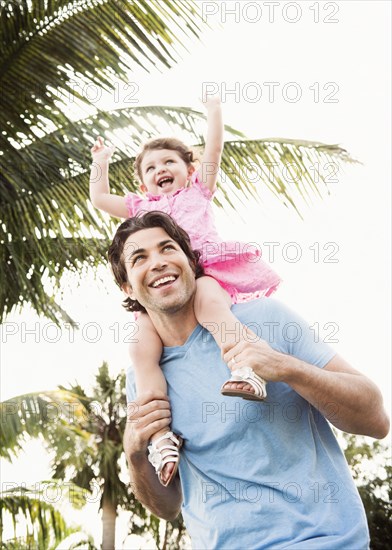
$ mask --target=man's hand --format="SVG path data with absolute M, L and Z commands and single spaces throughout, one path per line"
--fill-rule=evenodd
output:
M 124 435 L 124 447 L 128 461 L 138 455 L 145 455 L 148 444 L 152 436 L 160 430 L 170 426 L 171 420 L 171 414 L 169 401 L 166 395 L 158 391 L 150 391 L 141 395 L 133 402 L 128 404 L 126 429 Z
M 246 334 L 245 338 L 232 347 L 223 346 L 222 350 L 223 354 L 223 359 L 231 370 L 235 370 L 244 367 L 249 367 L 264 380 L 276 382 L 283 381 L 285 375 L 283 359 L 284 355 L 274 350 L 266 341 L 261 339 L 253 332 L 244 325 L 244 330 Z
M 166 395 L 158 391 L 151 391 L 140 395 L 134 402 L 128 404 L 127 423 L 123 439 L 125 452 L 128 463 L 133 492 L 138 500 L 144 505 L 155 515 L 167 520 L 173 520 L 178 516 L 182 501 L 182 494 L 178 475 L 168 487 L 161 485 L 155 472 L 147 457 L 147 447 L 151 438 L 156 432 L 169 426 L 171 422 L 170 404 Z
M 92 161 L 96 163 L 100 164 L 104 162 L 108 162 L 112 156 L 115 150 L 115 146 L 107 144 L 105 144 L 104 139 L 99 135 L 97 139 L 91 150 L 92 157 Z

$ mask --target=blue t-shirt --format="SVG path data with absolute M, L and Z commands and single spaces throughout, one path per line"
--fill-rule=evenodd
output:
M 359 550 L 368 548 L 369 538 L 364 509 L 343 454 L 327 421 L 319 412 L 285 383 L 271 381 L 267 385 L 268 396 L 264 402 L 249 401 L 235 397 L 225 397 L 220 394 L 220 387 L 229 377 L 229 371 L 211 334 L 198 325 L 183 346 L 164 348 L 161 366 L 167 381 L 172 413 L 172 430 L 184 438 L 179 469 L 183 494 L 182 512 L 194 549 L 270 549 Z M 336 353 L 326 344 L 316 341 L 315 334 L 303 320 L 275 299 L 266 298 L 233 306 L 232 311 L 240 320 L 278 351 L 295 356 L 322 369 Z M 133 371 L 129 369 L 127 377 L 127 394 L 129 402 L 134 399 Z M 332 413 L 336 405 L 330 403 Z

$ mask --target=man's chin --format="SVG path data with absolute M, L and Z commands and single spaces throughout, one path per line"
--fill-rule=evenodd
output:
M 184 309 L 188 300 L 186 298 L 180 299 L 178 297 L 175 299 L 171 299 L 161 300 L 158 302 L 151 303 L 144 306 L 148 312 L 154 312 L 163 314 L 172 315 Z
M 177 302 L 163 304 L 159 304 L 156 311 L 160 311 L 162 313 L 170 315 L 176 313 L 184 308 L 184 304 L 185 303 L 176 301 Z

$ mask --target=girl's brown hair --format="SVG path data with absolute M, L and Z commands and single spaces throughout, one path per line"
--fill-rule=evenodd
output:
M 180 157 L 186 164 L 188 167 L 194 160 L 193 151 L 188 148 L 185 144 L 176 138 L 166 137 L 162 138 L 158 138 L 148 141 L 144 144 L 142 149 L 135 159 L 134 166 L 134 172 L 136 177 L 142 182 L 141 163 L 146 153 L 153 150 L 162 150 L 164 149 L 176 151 Z

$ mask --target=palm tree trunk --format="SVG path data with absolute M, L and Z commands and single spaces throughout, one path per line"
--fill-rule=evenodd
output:
M 167 545 L 168 533 L 168 522 L 166 521 L 165 529 L 164 538 L 161 550 L 166 550 Z
M 115 550 L 115 537 L 116 511 L 116 507 L 104 494 L 103 498 L 102 511 L 102 525 L 103 529 L 102 536 L 102 544 L 101 546 L 102 550 Z

